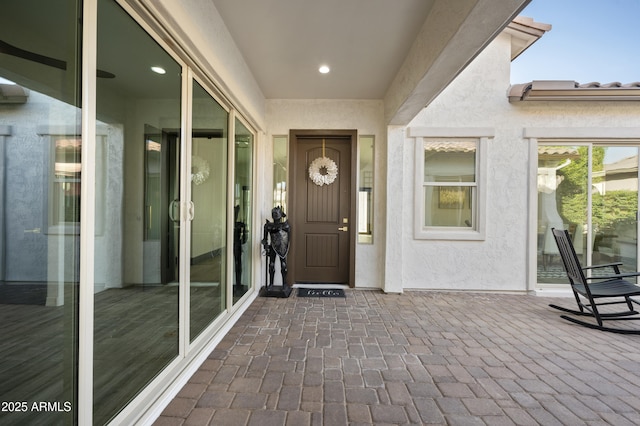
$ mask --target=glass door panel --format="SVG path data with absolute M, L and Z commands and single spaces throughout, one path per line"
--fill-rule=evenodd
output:
M 94 307 L 94 342 L 93 411 L 95 424 L 105 424 L 117 414 L 178 355 L 178 330 L 179 288 L 171 271 L 177 267 L 174 256 L 164 255 L 171 245 L 168 235 L 173 224 L 169 217 L 169 201 L 175 197 L 171 183 L 179 171 L 176 154 L 181 118 L 182 67 L 113 0 L 98 0 L 98 39 L 97 54 L 98 68 L 110 74 L 97 74 L 97 134 L 102 135 L 96 148 L 96 211 Z M 150 70 L 151 65 L 162 66 L 166 73 L 159 75 Z
M 537 250 L 538 254 L 537 271 L 538 283 L 563 283 L 567 281 L 551 231 L 553 227 L 568 230 L 579 258 L 583 266 L 622 261 L 622 271 L 636 271 L 638 264 L 637 248 L 638 244 L 637 214 L 638 210 L 638 146 L 618 146 L 593 143 L 581 146 L 571 145 L 540 145 L 538 149 L 538 219 Z
M 145 257 L 155 256 L 159 251 L 161 260 L 160 268 L 160 282 L 164 284 L 179 283 L 178 272 L 180 221 L 179 209 L 180 195 L 180 144 L 177 132 L 158 129 L 146 123 L 145 128 L 145 159 L 144 176 L 145 180 L 144 189 L 145 202 L 144 221 Z
M 635 271 L 638 265 L 637 256 L 638 237 L 637 232 L 638 190 L 638 148 L 625 146 L 594 146 L 593 155 L 592 236 L 592 264 L 600 264 L 614 262 L 622 262 L 621 269 L 627 272 Z
M 238 300 L 247 292 L 251 285 L 252 243 L 251 234 L 252 214 L 252 168 L 253 146 L 253 135 L 241 121 L 236 118 L 235 123 L 235 172 L 234 195 L 234 236 L 233 245 L 234 267 L 234 280 L 233 297 L 234 303 Z
M 81 4 L 76 0 L 26 1 L 3 1 L 0 13 L 0 168 L 0 404 L 0 425 L 45 425 L 76 424 L 78 411 L 77 390 L 79 265 L 80 247 L 80 189 L 83 184 L 81 151 L 83 142 L 80 132 L 80 74 L 79 70 L 81 37 L 78 23 L 82 16 Z M 58 404 L 56 410 L 34 410 L 33 404 Z
M 538 174 L 537 178 L 538 202 L 537 249 L 538 259 L 538 283 L 563 283 L 567 281 L 558 251 L 551 229 L 556 228 L 568 229 L 571 234 L 575 248 L 582 262 L 586 262 L 586 246 L 585 242 L 588 222 L 586 213 L 587 209 L 588 185 L 588 170 L 589 150 L 587 146 L 551 146 L 543 145 L 538 148 Z
M 193 218 L 191 222 L 190 277 L 190 338 L 192 342 L 226 307 L 227 202 L 227 162 L 228 114 L 202 86 L 194 81 L 193 90 L 191 180 L 191 198 L 193 205 Z

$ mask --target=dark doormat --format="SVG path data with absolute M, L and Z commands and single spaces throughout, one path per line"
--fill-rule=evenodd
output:
M 312 288 L 314 289 L 308 288 L 298 288 L 298 294 L 297 292 L 298 297 L 346 297 L 345 293 L 343 289 L 324 289 Z

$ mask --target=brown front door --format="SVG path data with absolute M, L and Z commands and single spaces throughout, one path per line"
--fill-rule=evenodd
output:
M 294 144 L 292 148 L 292 158 L 295 163 L 292 168 L 292 210 L 291 215 L 293 264 L 289 266 L 295 283 L 340 283 L 347 284 L 352 281 L 352 251 L 352 218 L 354 210 L 352 203 L 352 161 L 354 156 L 352 150 L 355 145 L 355 132 L 331 132 L 320 134 L 313 132 L 293 131 L 291 140 Z M 337 175 L 332 183 L 320 185 L 312 180 L 309 175 L 309 168 L 315 159 L 326 157 L 333 161 L 337 167 Z M 321 168 L 320 173 L 324 175 L 329 172 Z

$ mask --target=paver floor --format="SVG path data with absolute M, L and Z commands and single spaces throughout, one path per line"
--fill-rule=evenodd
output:
M 526 295 L 456 292 L 406 292 L 399 296 L 376 291 L 347 290 L 346 298 L 301 298 L 293 294 L 289 299 L 257 298 L 154 424 L 159 425 L 333 425 L 396 424 L 479 425 L 640 425 L 640 336 L 613 334 L 574 325 L 560 318 L 560 313 L 548 307 L 551 302 L 573 307 L 573 299 L 552 299 Z

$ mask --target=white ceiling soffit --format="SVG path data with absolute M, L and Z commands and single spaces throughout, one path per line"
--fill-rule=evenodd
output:
M 538 22 L 529 17 L 518 16 L 505 28 L 505 32 L 512 36 L 511 45 L 511 61 L 515 59 L 547 32 L 552 29 L 552 25 Z
M 400 124 L 408 122 L 450 82 L 479 52 L 530 0 L 229 0 L 212 0 L 267 99 L 385 99 L 387 122 Z M 318 72 L 319 67 L 325 64 L 332 69 L 327 75 Z
M 213 0 L 215 5 L 253 73 L 267 99 L 381 99 L 407 53 L 431 8 L 434 0 Z M 322 75 L 318 70 L 323 63 L 331 68 L 330 74 Z

